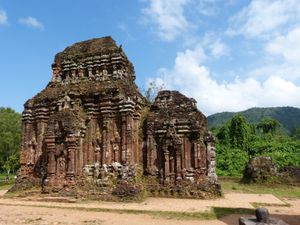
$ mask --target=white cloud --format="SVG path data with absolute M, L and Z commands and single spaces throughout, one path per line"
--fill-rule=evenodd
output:
M 265 65 L 256 68 L 251 70 L 252 71 L 247 72 L 248 77 L 254 77 L 262 79 L 263 78 L 267 78 L 270 76 L 274 76 L 293 81 L 295 81 L 299 80 L 300 76 L 300 65 L 292 65 L 288 63 L 284 62 L 280 63 L 272 62 L 274 63 L 266 63 L 265 61 Z
M 196 37 L 190 37 L 185 40 L 185 44 L 184 45 L 186 48 L 196 46 L 200 47 L 200 45 L 203 49 L 203 50 L 207 52 L 207 56 L 204 58 L 217 59 L 223 56 L 228 56 L 230 53 L 230 47 L 222 41 L 222 34 L 217 34 L 212 32 L 208 32 L 204 34 L 202 38 Z
M 8 24 L 8 20 L 7 15 L 5 11 L 0 9 L 0 25 L 4 25 Z
M 38 19 L 29 16 L 29 17 L 24 18 L 20 18 L 19 21 L 20 24 L 23 24 L 28 26 L 31 27 L 43 30 L 44 28 L 42 23 L 38 21 Z
M 227 34 L 236 35 L 242 35 L 247 38 L 256 38 L 257 42 L 253 43 L 254 48 L 258 44 L 263 47 L 257 53 L 261 54 L 260 63 L 257 64 L 257 67 L 247 72 L 248 76 L 264 78 L 266 79 L 271 76 L 275 76 L 295 81 L 300 80 L 300 48 L 298 42 L 300 35 L 300 4 L 299 0 L 252 0 L 248 6 L 244 7 L 241 11 L 231 18 L 230 22 L 230 26 L 227 30 Z
M 262 58 L 263 66 L 256 68 L 249 72 L 250 76 L 260 77 L 277 76 L 281 77 L 285 79 L 296 80 L 294 81 L 300 80 L 300 47 L 298 43 L 300 39 L 300 25 L 290 30 L 284 35 L 280 35 L 266 42 L 264 47 L 265 53 L 265 58 Z
M 195 39 L 195 33 L 202 23 L 202 25 L 206 23 L 205 21 L 207 17 L 216 15 L 223 9 L 228 6 L 232 4 L 235 0 L 229 0 L 225 2 L 221 0 L 151 0 L 141 0 L 146 3 L 147 7 L 142 9 L 142 22 L 144 25 L 148 25 L 157 36 L 164 41 L 173 41 L 179 37 L 184 37 L 186 43 L 193 42 L 193 39 Z
M 291 25 L 295 23 L 299 23 L 300 15 L 300 5 L 298 0 L 252 0 L 248 6 L 243 9 L 238 13 L 230 19 L 231 26 L 227 31 L 228 34 L 235 35 L 244 35 L 247 37 L 262 37 L 266 38 L 270 36 L 276 35 L 286 29 L 286 25 Z
M 269 42 L 266 47 L 266 51 L 270 54 L 275 55 L 282 56 L 287 62 L 292 63 L 300 64 L 300 47 L 299 43 L 300 37 L 300 26 L 289 31 L 286 35 L 282 35 L 277 37 Z
M 166 84 L 166 88 L 179 90 L 184 94 L 197 100 L 199 109 L 207 115 L 218 112 L 225 111 L 238 111 L 253 107 L 283 106 L 288 105 L 300 107 L 300 103 L 299 99 L 300 93 L 300 87 L 289 81 L 279 77 L 273 76 L 269 76 L 265 81 L 261 82 L 253 78 L 248 78 L 243 80 L 237 77 L 233 82 L 218 82 L 212 78 L 210 70 L 202 64 L 206 56 L 202 48 L 199 46 L 192 50 L 189 49 L 183 52 L 179 52 L 177 55 L 174 66 L 171 70 L 164 69 L 160 70 L 160 74 L 155 80 Z
M 191 1 L 187 0 L 148 0 L 149 6 L 142 10 L 143 15 L 143 19 L 146 24 L 152 25 L 155 31 L 162 40 L 168 41 L 172 41 L 186 31 L 190 25 L 184 15 L 184 7 Z
M 206 33 L 201 41 L 201 45 L 207 50 L 209 51 L 211 57 L 212 56 L 215 58 L 220 58 L 221 56 L 228 55 L 229 53 L 229 47 L 220 39 L 221 35 L 217 35 L 213 33 Z
M 215 15 L 218 11 L 218 5 L 215 3 L 220 3 L 220 0 L 202 0 L 198 2 L 196 8 L 200 14 L 206 16 L 210 16 Z
M 218 58 L 224 55 L 227 55 L 229 50 L 228 49 L 228 48 L 224 43 L 219 40 L 214 41 L 210 47 L 211 49 L 211 53 L 214 57 Z

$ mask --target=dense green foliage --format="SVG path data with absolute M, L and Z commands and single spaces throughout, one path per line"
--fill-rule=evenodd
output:
M 253 108 L 240 112 L 247 120 L 250 124 L 256 124 L 260 122 L 264 118 L 271 118 L 277 120 L 281 124 L 283 129 L 290 134 L 294 133 L 296 129 L 300 127 L 300 109 L 292 107 L 272 107 L 268 108 Z M 208 116 L 208 122 L 210 128 L 215 127 L 219 127 L 223 126 L 226 122 L 234 117 L 238 113 L 230 112 L 222 112 L 224 113 L 219 113 Z
M 241 176 L 248 160 L 254 156 L 271 156 L 276 165 L 280 167 L 287 166 L 300 166 L 300 146 L 299 133 L 296 132 L 292 137 L 282 131 L 280 123 L 274 119 L 268 118 L 264 118 L 256 124 L 250 124 L 242 114 L 237 114 L 220 128 L 213 128 L 212 130 L 217 138 L 216 148 L 217 146 L 217 171 L 220 176 Z M 295 129 L 295 131 L 299 131 L 299 129 Z
M 21 144 L 21 115 L 13 110 L 9 108 L 5 108 L 1 107 L 0 110 L 0 170 L 7 172 L 15 172 L 19 165 L 20 150 Z

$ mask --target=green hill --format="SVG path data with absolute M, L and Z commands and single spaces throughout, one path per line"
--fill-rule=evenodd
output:
M 265 117 L 269 117 L 278 120 L 283 126 L 284 130 L 291 134 L 296 128 L 300 128 L 300 110 L 299 108 L 291 107 L 270 107 L 268 108 L 251 108 L 247 110 L 240 112 L 226 112 L 218 113 L 208 116 L 208 123 L 210 128 L 215 127 L 221 126 L 227 121 L 232 118 L 235 114 L 240 113 L 245 116 L 249 123 L 258 123 L 261 119 Z

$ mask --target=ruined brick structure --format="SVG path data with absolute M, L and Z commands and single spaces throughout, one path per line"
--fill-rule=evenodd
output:
M 217 184 L 217 178 L 215 168 L 215 152 L 213 136 L 208 132 L 207 119 L 201 112 L 197 110 L 196 100 L 188 98 L 177 91 L 160 91 L 154 103 L 151 107 L 147 119 L 146 146 L 146 153 L 144 159 L 144 169 L 147 174 L 160 178 L 158 182 L 169 189 L 174 189 L 183 195 L 182 190 L 178 190 L 178 187 L 183 188 L 182 186 L 190 186 L 196 196 L 196 189 L 215 187 Z
M 187 180 L 193 184 L 204 180 L 213 185 L 217 184 L 215 172 L 214 151 L 213 142 L 208 134 L 206 117 L 197 110 L 195 101 L 187 98 L 180 93 L 167 91 L 161 92 L 152 106 L 148 116 L 146 112 L 148 107 L 145 99 L 140 93 L 135 83 L 135 75 L 133 66 L 126 56 L 121 47 L 117 46 L 112 38 L 106 37 L 77 43 L 57 54 L 52 65 L 53 74 L 51 81 L 44 90 L 24 104 L 21 158 L 21 167 L 18 177 L 16 187 L 26 184 L 40 184 L 45 192 L 74 190 L 87 179 L 97 186 L 107 187 L 110 179 L 125 180 L 135 184 L 138 168 L 143 167 L 146 175 L 157 178 L 158 184 L 163 186 L 167 183 L 175 183 L 180 180 Z

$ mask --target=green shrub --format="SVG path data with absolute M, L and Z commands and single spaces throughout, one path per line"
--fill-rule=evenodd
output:
M 246 151 L 237 148 L 233 149 L 233 148 L 227 146 L 217 145 L 217 171 L 218 175 L 223 176 L 238 176 L 242 175 L 246 164 L 249 158 L 249 157 Z

